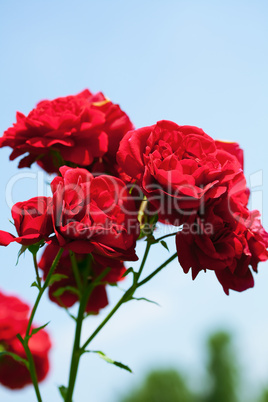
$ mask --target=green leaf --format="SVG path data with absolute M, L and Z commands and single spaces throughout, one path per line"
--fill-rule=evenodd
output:
M 2 351 L 4 352 L 0 352 L 0 357 L 3 356 L 9 356 L 11 357 L 16 361 L 23 364 L 28 368 L 29 368 L 29 364 L 27 360 L 14 353 L 6 351 Z
M 57 273 L 52 275 L 50 280 L 48 286 L 50 286 L 54 283 L 61 280 L 62 279 L 68 278 L 69 277 L 63 274 L 59 274 Z
M 152 300 L 148 299 L 144 297 L 139 298 L 133 297 L 131 297 L 131 300 L 141 301 L 145 301 L 156 305 L 160 307 L 159 303 L 156 302 Z
M 115 361 L 107 356 L 101 351 L 85 351 L 85 352 L 98 354 L 102 359 L 109 363 L 114 365 L 131 373 L 132 373 L 132 370 L 127 366 L 119 362 Z
M 31 286 L 32 287 L 37 287 L 40 291 L 40 288 L 37 282 L 36 281 L 32 283 Z
M 163 240 L 160 241 L 160 242 L 163 247 L 168 251 L 170 251 L 168 247 L 166 242 Z
M 67 394 L 67 392 L 68 388 L 62 385 L 63 386 L 59 386 L 58 388 L 61 395 L 64 401 L 65 401 Z
M 72 292 L 73 293 L 79 296 L 79 291 L 75 287 L 69 286 L 65 286 L 67 287 L 62 287 L 56 290 L 53 294 L 53 296 L 58 297 L 59 297 L 66 291 Z
M 108 284 L 110 286 L 115 287 L 119 287 L 117 283 L 115 282 L 106 282 L 103 284 Z
M 17 258 L 16 265 L 18 265 L 19 259 L 22 254 L 24 254 L 27 249 L 27 246 L 21 246 L 21 248 L 18 254 Z
M 45 324 L 37 328 L 33 328 L 31 332 L 31 333 L 30 337 L 31 336 L 37 333 L 44 328 L 50 323 L 50 321 Z
M 35 244 L 28 246 L 22 245 L 20 250 L 18 254 L 16 265 L 18 264 L 19 259 L 22 254 L 24 254 L 27 249 L 34 255 L 36 255 L 39 249 L 45 244 L 43 240 L 41 240 L 41 241 Z

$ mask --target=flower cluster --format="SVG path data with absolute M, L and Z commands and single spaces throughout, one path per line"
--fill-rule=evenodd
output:
M 131 271 L 133 275 L 133 285 L 124 295 L 108 317 L 112 316 L 119 306 L 132 298 L 136 289 L 150 279 L 177 256 L 185 274 L 191 269 L 193 280 L 200 271 L 213 270 L 227 295 L 230 290 L 243 291 L 255 285 L 251 270 L 257 272 L 258 262 L 268 260 L 268 234 L 262 227 L 258 211 L 248 210 L 249 191 L 243 171 L 243 153 L 238 144 L 216 141 L 199 128 L 191 126 L 180 126 L 173 122 L 162 120 L 151 126 L 135 130 L 128 116 L 101 93 L 93 95 L 88 89 L 77 95 L 42 101 L 26 116 L 17 112 L 17 122 L 5 132 L 0 141 L 0 147 L 12 147 L 11 160 L 21 156 L 19 167 L 29 167 L 35 162 L 48 173 L 56 174 L 51 183 L 51 197 L 40 196 L 15 204 L 11 211 L 17 235 L 0 230 L 0 245 L 6 246 L 13 242 L 20 243 L 23 251 L 28 248 L 33 253 L 36 272 L 36 286 L 40 292 L 32 312 L 34 312 L 45 289 L 49 288 L 49 299 L 66 310 L 79 301 L 76 331 L 67 399 L 71 401 L 78 363 L 81 352 L 79 338 L 83 319 L 90 314 L 96 314 L 108 304 L 106 286 L 120 281 Z M 11 388 L 20 388 L 34 380 L 35 390 L 48 371 L 48 353 L 50 342 L 47 332 L 39 328 L 29 337 L 29 307 L 17 299 L 0 293 L 0 382 Z M 153 237 L 156 221 L 175 228 L 177 252 L 146 278 L 138 282 L 151 245 L 160 241 Z M 137 273 L 131 268 L 126 272 L 124 261 L 137 261 L 136 241 L 145 236 L 147 241 L 145 256 Z M 24 366 L 28 346 L 31 350 L 37 377 L 36 381 L 30 361 Z M 35 255 L 44 246 L 39 264 Z M 97 333 L 98 328 L 83 346 L 87 346 Z M 38 268 L 42 271 L 43 279 L 39 277 Z M 21 343 L 16 334 L 21 334 Z
M 142 214 L 179 228 L 176 238 L 179 261 L 185 273 L 192 269 L 193 279 L 202 270 L 214 270 L 226 293 L 231 289 L 241 291 L 253 286 L 253 279 L 249 265 L 256 271 L 258 262 L 268 260 L 268 235 L 262 227 L 256 211 L 249 211 L 247 207 L 249 195 L 243 171 L 243 152 L 237 143 L 228 143 L 214 140 L 201 129 L 193 126 L 180 126 L 170 121 L 160 121 L 155 125 L 135 130 L 126 114 L 101 94 L 93 95 L 86 90 L 77 95 L 42 102 L 26 117 L 18 112 L 16 124 L 5 132 L 0 142 L 0 146 L 12 146 L 11 159 L 28 152 L 27 156 L 20 162 L 20 167 L 29 166 L 35 161 L 48 172 L 60 172 L 51 183 L 52 197 L 37 197 L 25 202 L 18 203 L 11 209 L 18 237 L 0 230 L 0 244 L 6 245 L 14 241 L 26 246 L 42 241 L 50 245 L 45 254 L 54 247 L 62 247 L 83 256 L 90 253 L 110 259 L 108 266 L 113 261 L 131 261 L 136 259 L 135 244 L 139 234 L 139 225 L 137 218 L 142 202 L 147 201 Z M 73 281 L 68 270 L 69 282 Z
M 19 389 L 32 382 L 28 368 L 18 359 L 16 360 L 10 355 L 14 353 L 21 359 L 25 359 L 26 355 L 22 345 L 17 337 L 17 333 L 24 337 L 28 323 L 30 307 L 15 296 L 9 296 L 1 292 L 0 293 L 0 379 L 0 383 L 5 386 L 12 389 Z M 38 381 L 42 381 L 47 375 L 49 368 L 48 353 L 51 347 L 51 342 L 48 334 L 44 329 L 40 329 L 39 331 L 32 335 L 29 341 L 29 347 L 33 357 Z M 35 328 L 33 325 L 32 330 Z
M 257 211 L 249 211 L 247 207 L 249 192 L 243 172 L 243 152 L 236 143 L 227 143 L 214 140 L 197 127 L 181 126 L 169 121 L 160 121 L 156 125 L 131 131 L 121 141 L 117 157 L 118 162 L 127 179 L 138 183 L 147 199 L 154 207 L 154 212 L 158 214 L 160 221 L 177 226 L 182 226 L 176 235 L 176 240 L 179 262 L 186 273 L 192 268 L 193 279 L 202 270 L 214 270 L 227 295 L 230 289 L 241 291 L 253 286 L 254 282 L 249 266 L 256 272 L 258 262 L 268 260 L 268 235 L 262 227 Z

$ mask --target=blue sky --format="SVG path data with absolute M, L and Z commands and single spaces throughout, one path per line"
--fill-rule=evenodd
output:
M 268 227 L 268 166 L 267 162 L 268 130 L 267 104 L 268 100 L 268 23 L 268 3 L 264 1 L 136 1 L 28 1 L 11 1 L 0 4 L 0 87 L 1 133 L 14 122 L 16 110 L 27 114 L 39 100 L 74 94 L 86 88 L 94 92 L 101 91 L 128 113 L 136 127 L 154 124 L 157 120 L 170 119 L 179 124 L 189 124 L 201 127 L 214 138 L 239 142 L 245 152 L 245 172 L 252 185 L 252 207 L 262 209 L 264 226 Z M 190 275 L 184 275 L 176 261 L 142 290 L 142 295 L 159 302 L 161 307 L 135 302 L 123 307 L 91 347 L 102 350 L 110 356 L 131 366 L 135 374 L 131 375 L 105 363 L 92 354 L 82 360 L 74 401 L 111 402 L 140 379 L 147 368 L 170 364 L 194 372 L 191 382 L 197 386 L 196 375 L 205 371 L 201 348 L 208 333 L 218 328 L 229 328 L 234 334 L 241 364 L 246 366 L 246 375 L 251 388 L 268 382 L 268 329 L 267 306 L 268 263 L 260 264 L 254 288 L 241 294 L 233 292 L 228 297 L 224 294 L 213 273 L 201 274 L 193 283 Z M 55 385 L 66 384 L 73 328 L 64 312 L 50 302 L 45 295 L 35 321 L 40 324 L 51 320 L 49 327 L 54 343 L 51 374 L 41 387 L 45 400 L 60 400 Z M 15 268 L 18 245 L 0 249 L 1 267 L 1 290 L 19 295 L 31 304 L 35 301 L 35 289 L 29 287 L 34 275 L 30 258 L 27 254 Z M 10 179 L 18 179 L 17 161 L 8 162 L 9 149 L 1 149 L 0 208 L 0 229 L 10 230 L 10 208 L 6 200 L 7 189 L 10 198 Z M 35 167 L 22 172 L 30 174 L 28 178 L 18 180 L 14 185 L 12 196 L 14 203 L 48 191 L 46 187 L 38 188 L 38 181 L 33 177 L 39 170 Z M 27 402 L 35 399 L 31 388 L 18 392 L 10 392 L 0 387 L 0 399 L 6 402 Z M 148 270 L 169 256 L 164 249 L 152 255 L 147 266 Z M 84 336 L 97 325 L 101 317 L 93 317 L 86 322 Z M 111 289 L 110 296 L 111 304 L 119 297 L 119 290 Z M 138 247 L 140 254 L 145 246 L 142 242 Z M 171 239 L 170 248 L 175 249 Z

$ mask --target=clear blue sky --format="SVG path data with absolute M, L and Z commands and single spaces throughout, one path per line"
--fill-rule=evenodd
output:
M 154 124 L 157 120 L 169 119 L 181 124 L 201 126 L 212 137 L 239 142 L 245 151 L 245 170 L 248 180 L 252 174 L 253 207 L 263 208 L 263 223 L 268 229 L 268 166 L 267 162 L 268 132 L 267 106 L 268 102 L 268 5 L 267 1 L 182 1 L 176 0 L 108 1 L 50 1 L 1 1 L 0 10 L 0 89 L 0 133 L 14 122 L 16 110 L 28 113 L 39 100 L 74 94 L 86 88 L 94 92 L 102 91 L 128 113 L 136 127 Z M 174 262 L 142 290 L 142 295 L 158 301 L 162 307 L 132 302 L 123 308 L 91 347 L 100 349 L 113 358 L 130 365 L 135 374 L 126 373 L 90 355 L 83 358 L 74 401 L 116 402 L 118 396 L 138 381 L 147 368 L 161 364 L 172 364 L 190 371 L 194 369 L 194 376 L 203 373 L 204 363 L 201 349 L 207 334 L 218 327 L 233 330 L 241 364 L 247 367 L 246 377 L 252 389 L 261 384 L 268 384 L 268 320 L 267 311 L 268 263 L 260 264 L 254 288 L 241 294 L 232 292 L 228 298 L 212 273 L 202 274 L 193 283 L 189 275 L 184 275 L 178 263 Z M 41 387 L 45 400 L 60 401 L 56 385 L 66 384 L 73 328 L 62 310 L 48 301 L 45 295 L 35 321 L 41 324 L 51 320 L 49 328 L 54 340 L 51 374 Z M 29 287 L 34 275 L 30 258 L 27 254 L 15 268 L 18 245 L 0 249 L 1 290 L 18 294 L 31 304 L 35 299 L 35 289 Z M 0 229 L 11 230 L 9 222 L 10 210 L 4 197 L 10 178 L 17 174 L 17 162 L 8 162 L 9 149 L 2 149 L 1 154 L 0 204 L 1 210 Z M 31 177 L 15 182 L 13 196 L 14 202 L 36 196 L 38 189 L 38 182 Z M 22 392 L 10 392 L 0 387 L 0 400 L 4 402 L 27 402 L 36 400 L 30 387 Z M 147 270 L 169 256 L 165 249 L 150 258 Z M 95 327 L 100 318 L 88 319 L 85 334 Z M 112 288 L 110 302 L 115 302 L 120 292 Z M 34 167 L 25 173 L 37 173 L 38 169 Z M 263 173 L 261 184 L 259 170 Z M 140 252 L 145 244 L 139 244 Z M 196 384 L 195 377 L 190 380 Z

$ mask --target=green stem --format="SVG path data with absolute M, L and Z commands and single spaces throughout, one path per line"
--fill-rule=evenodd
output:
M 85 352 L 86 348 L 117 311 L 121 305 L 130 300 L 134 294 L 137 288 L 141 286 L 147 282 L 173 260 L 177 257 L 177 252 L 172 256 L 165 262 L 158 267 L 154 272 L 149 275 L 143 280 L 139 283 L 138 281 L 146 262 L 149 252 L 150 248 L 152 244 L 148 237 L 144 256 L 142 260 L 141 265 L 139 270 L 134 278 L 132 286 L 127 290 L 118 302 L 106 317 L 81 347 L 80 346 L 80 341 L 84 310 L 86 305 L 84 301 L 89 299 L 83 295 L 81 300 L 78 314 L 77 319 L 77 323 L 74 344 L 73 348 L 72 359 L 69 378 L 69 383 L 66 397 L 64 402 L 71 402 L 75 384 L 79 362 L 81 355 Z
M 54 271 L 62 254 L 63 250 L 64 249 L 60 249 L 53 262 L 49 272 L 43 286 L 41 288 L 41 282 L 38 273 L 38 267 L 36 258 L 36 254 L 33 254 L 33 257 L 35 269 L 37 275 L 37 279 L 39 287 L 39 292 L 32 310 L 27 327 L 24 339 L 20 336 L 18 337 L 25 351 L 26 355 L 29 365 L 29 370 L 34 387 L 36 395 L 38 402 L 42 402 L 42 400 L 39 389 L 37 376 L 36 373 L 34 361 L 33 357 L 28 344 L 31 336 L 30 333 L 33 320 L 38 306 L 42 296 L 45 290 L 49 284 L 49 282 Z
M 161 265 L 154 271 L 144 279 L 136 285 L 139 287 L 143 285 L 149 281 L 151 279 L 159 272 L 171 262 L 177 257 L 177 252 L 175 252 L 166 262 Z
M 93 333 L 87 340 L 83 345 L 81 348 L 81 350 L 85 351 L 85 349 L 89 344 L 95 337 L 106 324 L 112 317 L 122 304 L 126 302 L 133 294 L 133 289 L 134 285 L 132 285 L 121 298 L 116 305 L 106 317 Z
M 162 240 L 169 237 L 174 236 L 178 233 L 176 232 L 174 233 L 168 234 L 161 237 L 157 239 L 155 239 L 156 243 L 157 243 Z
M 50 269 L 43 286 L 41 288 L 38 295 L 34 305 L 31 313 L 26 331 L 26 333 L 25 337 L 27 337 L 30 333 L 32 323 L 38 306 L 44 292 L 48 286 L 52 275 L 53 275 L 55 269 L 63 252 L 63 249 L 60 249 L 55 258 Z
M 80 276 L 78 267 L 77 262 L 75 255 L 75 253 L 71 251 L 69 251 L 73 271 L 77 285 L 80 294 L 80 298 L 81 297 L 83 290 L 83 284 L 82 284 Z
M 38 402 L 42 402 L 42 400 L 41 395 L 39 390 L 38 381 L 35 368 L 34 360 L 31 352 L 28 345 L 28 341 L 24 341 L 22 344 L 24 348 L 27 358 L 29 365 L 29 369 L 31 377 L 35 391 Z
M 138 285 L 138 280 L 141 274 L 146 262 L 152 243 L 151 244 L 148 237 L 144 255 L 138 272 L 135 276 L 134 274 L 134 280 L 132 285 L 124 294 L 116 305 L 103 321 L 90 337 L 88 339 L 84 344 L 81 349 L 84 350 L 93 339 L 100 331 L 115 313 L 120 307 L 122 304 L 129 300 L 134 293 Z
M 141 286 L 147 282 L 173 260 L 177 257 L 177 253 L 176 253 L 170 257 L 166 262 L 162 264 L 151 274 L 145 278 L 145 279 L 138 283 L 134 281 L 133 285 L 128 289 L 115 306 L 107 316 L 83 345 L 80 349 L 84 350 L 106 324 L 112 317 L 122 304 L 131 299 L 131 298 L 134 294 L 137 288 Z M 142 264 L 145 265 L 145 262 L 143 258 Z M 140 275 L 141 274 L 141 270 L 139 270 Z
M 41 286 L 41 282 L 38 271 L 38 267 L 36 253 L 34 253 L 33 255 L 34 269 L 35 267 L 36 279 L 40 290 Z
M 80 341 L 85 309 L 91 293 L 93 291 L 94 287 L 98 285 L 107 274 L 110 270 L 110 268 L 107 268 L 83 291 L 82 296 L 80 302 L 78 314 L 76 320 L 76 325 L 74 342 L 73 347 L 69 377 L 68 387 L 65 402 L 72 402 L 72 397 L 74 390 L 80 358 L 82 354 L 82 350 L 80 347 Z
M 135 279 L 135 283 L 137 283 L 140 276 L 142 272 L 146 262 L 152 243 L 151 244 L 148 237 L 145 251 L 143 258 L 138 272 L 136 276 L 134 276 Z
M 67 402 L 71 402 L 75 384 L 78 368 L 80 358 L 81 354 L 80 349 L 80 342 L 82 326 L 83 321 L 84 317 L 84 314 L 90 293 L 92 289 L 90 287 L 90 291 L 88 288 L 83 294 L 81 299 L 78 313 L 76 321 L 76 326 L 75 335 L 72 354 L 70 370 L 69 376 L 69 380 L 67 394 L 65 400 Z

